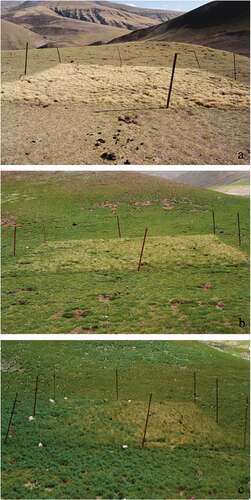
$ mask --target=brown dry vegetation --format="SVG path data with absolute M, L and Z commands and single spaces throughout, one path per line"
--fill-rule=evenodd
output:
M 112 163 L 153 164 L 247 164 L 249 160 L 249 66 L 247 57 L 239 56 L 237 62 L 237 81 L 233 77 L 233 62 L 231 54 L 202 47 L 196 47 L 196 53 L 201 69 L 197 64 L 193 46 L 184 44 L 170 44 L 157 42 L 120 45 L 121 66 L 117 46 L 101 47 L 89 47 L 85 49 L 63 49 L 62 54 L 63 64 L 57 64 L 56 50 L 31 51 L 29 61 L 28 76 L 22 76 L 23 58 L 15 52 L 6 53 L 3 62 L 3 83 L 2 92 L 4 129 L 3 136 L 3 164 L 96 164 L 108 162 Z M 179 52 L 170 109 L 166 111 L 165 107 L 174 51 Z M 16 145 L 13 150 L 13 130 L 15 130 Z M 239 152 L 243 152 L 244 158 L 238 158 Z

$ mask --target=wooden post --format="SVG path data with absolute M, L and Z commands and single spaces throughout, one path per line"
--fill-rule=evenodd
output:
M 196 405 L 197 397 L 197 383 L 196 372 L 194 372 L 193 375 L 193 396 L 194 402 Z
M 216 423 L 219 424 L 219 387 L 218 378 L 216 378 Z
M 244 425 L 243 442 L 243 447 L 245 450 L 246 446 L 247 431 L 248 417 L 249 399 L 249 398 L 247 395 L 246 399 L 245 408 Z
M 15 224 L 13 232 L 13 255 L 15 258 L 16 254 L 16 237 L 17 229 L 16 224 Z
M 213 224 L 213 234 L 215 235 L 216 234 L 216 230 L 215 215 L 214 211 L 212 208 L 212 212 Z
M 24 75 L 27 75 L 27 71 L 28 55 L 28 51 L 29 45 L 27 41 L 26 45 L 25 58 L 25 64 Z
M 120 50 L 118 46 L 117 48 L 118 52 L 120 61 L 120 67 L 122 67 L 122 60 Z
M 193 51 L 195 56 L 195 58 L 197 62 L 198 68 L 201 69 L 201 67 L 197 56 L 196 51 Z
M 54 366 L 53 381 L 53 398 L 55 402 L 56 400 L 56 373 L 55 368 Z
M 138 266 L 138 271 L 140 271 L 141 265 L 144 249 L 146 238 L 148 230 L 148 227 L 147 229 L 146 227 L 145 232 L 142 245 L 139 261 Z
M 62 61 L 61 62 L 61 57 L 60 52 L 57 46 L 57 52 L 60 65 Z
M 236 81 L 237 77 L 236 64 L 236 56 L 234 52 L 233 54 L 234 69 L 234 78 Z
M 142 448 L 144 447 L 146 435 L 148 423 L 150 413 L 150 409 L 152 397 L 152 393 L 151 392 L 149 399 L 148 408 L 146 418 L 144 432 L 142 442 Z
M 43 234 L 44 244 L 46 241 L 46 227 L 44 223 L 43 225 Z
M 116 396 L 117 402 L 119 398 L 119 394 L 118 381 L 118 369 L 116 368 L 115 376 L 116 386 Z
M 239 246 L 241 246 L 241 235 L 240 220 L 240 216 L 238 212 L 237 215 L 237 220 L 238 230 Z
M 18 394 L 17 392 L 13 403 L 13 404 L 11 413 L 9 421 L 7 430 L 4 441 L 5 445 L 7 442 L 8 438 L 11 425 L 15 410 Z
M 120 223 L 119 216 L 117 216 L 117 224 L 118 230 L 119 238 L 121 238 L 121 234 Z
M 38 386 L 38 375 L 36 378 L 35 389 L 34 398 L 33 413 L 33 417 L 37 416 L 36 415 L 37 398 Z
M 174 77 L 175 72 L 176 64 L 178 53 L 175 53 L 173 62 L 172 73 L 170 82 L 168 95 L 167 100 L 167 104 L 166 106 L 168 110 L 170 102 L 172 90 Z

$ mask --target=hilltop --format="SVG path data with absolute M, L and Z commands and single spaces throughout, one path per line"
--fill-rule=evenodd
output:
M 150 41 L 183 42 L 204 45 L 219 49 L 231 51 L 245 55 L 249 55 L 250 37 L 250 1 L 213 1 L 180 16 L 176 18 L 160 24 L 156 26 L 134 31 L 135 32 L 113 40 L 111 43 L 152 40 Z
M 157 172 L 150 175 L 156 175 L 180 183 L 188 184 L 193 186 L 204 187 L 210 187 L 214 186 L 221 185 L 221 186 L 243 181 L 244 183 L 249 180 L 249 172 L 241 171 L 219 171 L 209 172 L 204 171 L 204 172 L 164 172 Z
M 80 1 L 26 1 L 4 11 L 3 18 L 9 21 L 23 26 L 38 34 L 46 39 L 48 47 L 59 46 L 63 47 L 74 46 L 80 46 L 85 44 L 104 43 L 113 38 L 121 36 L 133 30 L 146 27 L 153 26 L 161 22 L 172 18 L 179 14 L 176 12 L 136 8 L 125 5 L 110 2 Z

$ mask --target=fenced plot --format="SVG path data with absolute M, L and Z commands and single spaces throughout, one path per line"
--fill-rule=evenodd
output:
M 97 110 L 132 109 L 159 109 L 171 106 L 180 110 L 198 106 L 223 109 L 248 109 L 249 105 L 248 77 L 245 57 L 238 56 L 238 79 L 237 75 L 237 57 L 229 62 L 227 53 L 199 47 L 195 48 L 180 44 L 145 44 L 136 44 L 136 47 L 124 46 L 89 48 L 78 49 L 74 58 L 69 60 L 66 50 L 64 57 L 55 49 L 50 49 L 59 63 L 48 69 L 43 69 L 44 54 L 42 52 L 40 68 L 38 63 L 34 65 L 35 75 L 31 69 L 30 76 L 3 85 L 2 99 L 7 102 L 28 103 L 35 105 L 46 105 L 60 103 L 84 104 L 91 109 L 96 106 Z M 15 54 L 8 58 L 8 65 L 14 64 Z M 37 61 L 41 52 L 31 51 Z M 27 51 L 26 51 L 24 75 L 27 73 Z M 172 85 L 174 88 L 170 105 Z M 175 54 L 175 64 L 173 65 L 173 54 Z M 142 56 L 145 50 L 148 56 Z M 48 68 L 48 59 L 45 66 Z
M 20 377 L 18 400 L 16 395 L 14 403 L 15 414 L 12 410 L 4 444 L 16 445 L 27 440 L 30 446 L 45 448 L 48 453 L 51 446 L 57 446 L 63 434 L 67 444 L 67 428 L 71 436 L 69 445 L 87 446 L 94 443 L 101 446 L 112 446 L 124 448 L 169 448 L 193 446 L 203 448 L 248 449 L 248 412 L 249 402 L 247 396 L 240 390 L 239 399 L 236 394 L 230 396 L 228 391 L 232 381 L 214 377 L 208 377 L 204 373 L 188 371 L 183 375 L 179 368 L 173 371 L 167 370 L 169 398 L 166 391 L 159 390 L 165 380 L 160 381 L 156 400 L 152 392 L 149 402 L 147 391 L 142 400 L 143 379 L 137 378 L 141 395 L 141 400 L 132 391 L 128 392 L 127 385 L 131 385 L 131 378 L 136 378 L 133 369 L 128 372 L 120 368 L 114 369 L 104 368 L 107 380 L 95 390 L 106 397 L 100 399 L 89 399 L 87 394 L 83 397 L 76 397 L 80 386 L 76 386 L 73 394 L 63 388 L 65 384 L 60 371 L 53 368 L 47 374 L 41 373 L 27 386 L 24 377 Z M 196 403 L 194 399 L 194 377 L 196 373 Z M 97 380 L 100 376 L 100 367 L 97 367 Z M 3 392 L 8 391 L 6 385 Z M 4 412 L 8 415 L 6 406 Z
M 248 288 L 247 272 L 248 258 L 246 251 L 248 244 L 248 228 L 242 213 L 240 241 L 237 217 L 229 214 L 223 226 L 217 210 L 214 214 L 214 225 L 211 210 L 203 214 L 205 234 L 196 234 L 199 215 L 194 216 L 193 223 L 185 228 L 183 219 L 183 235 L 170 235 L 154 236 L 158 231 L 148 220 L 148 231 L 144 246 L 144 221 L 139 221 L 133 229 L 123 218 L 113 214 L 102 217 L 102 223 L 99 227 L 99 216 L 91 212 L 89 222 L 72 222 L 64 225 L 61 219 L 56 220 L 6 223 L 2 240 L 3 257 L 6 261 L 3 292 L 6 311 L 15 308 L 11 321 L 15 323 L 15 328 L 27 328 L 27 316 L 20 326 L 22 314 L 39 304 L 39 323 L 46 321 L 45 331 L 66 331 L 76 333 L 94 333 L 98 331 L 138 331 L 139 326 L 145 332 L 157 332 L 156 320 L 161 322 L 161 331 L 175 331 L 181 329 L 187 333 L 194 329 L 209 328 L 212 320 L 212 328 L 228 329 L 235 332 L 244 327 L 248 330 L 248 314 L 243 294 Z M 33 323 L 35 317 L 31 314 L 28 321 Z M 100 228 L 94 234 L 94 226 Z M 205 313 L 209 322 L 205 323 Z M 94 238 L 89 239 L 90 232 Z M 168 219 L 172 217 L 168 212 Z M 229 287 L 230 280 L 233 285 Z

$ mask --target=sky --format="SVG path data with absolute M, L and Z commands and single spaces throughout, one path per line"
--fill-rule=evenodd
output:
M 159 9 L 168 10 L 189 11 L 209 2 L 211 0 L 169 0 L 171 1 L 165 0 L 110 0 L 116 3 L 121 3 L 134 6 L 145 8 L 153 8 Z
M 209 2 L 209 0 L 169 0 L 171 1 L 165 0 L 128 0 L 130 1 L 124 0 L 113 0 L 117 3 L 121 3 L 134 6 L 148 8 L 153 8 L 167 10 L 172 10 L 189 11 Z

